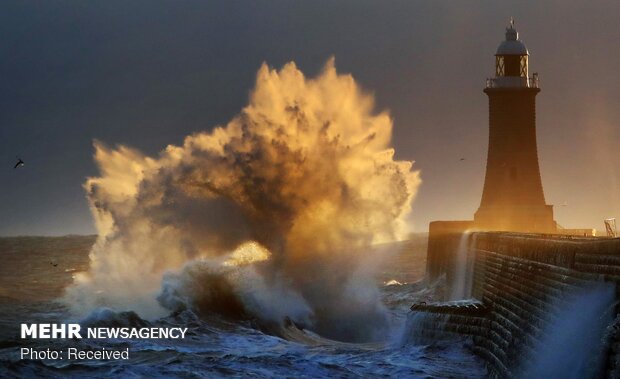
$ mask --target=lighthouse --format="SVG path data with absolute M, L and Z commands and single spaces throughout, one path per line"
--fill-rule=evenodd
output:
M 552 205 L 546 205 L 538 161 L 536 131 L 536 97 L 540 90 L 538 74 L 529 75 L 529 52 L 519 36 L 512 20 L 506 29 L 505 40 L 500 43 L 495 55 L 495 75 L 486 81 L 484 92 L 489 100 L 489 133 L 485 180 L 480 205 L 472 220 L 432 221 L 429 225 L 427 256 L 427 274 L 430 280 L 436 280 L 447 272 L 448 282 L 453 282 L 457 276 L 455 269 L 459 263 L 457 256 L 471 250 L 466 231 L 503 231 L 525 233 L 559 234 L 581 236 L 595 236 L 596 230 L 591 228 L 571 229 L 562 228 L 554 220 Z
M 488 96 L 489 106 L 489 132 L 486 174 L 480 206 L 474 216 L 475 229 L 486 230 L 546 233 L 555 233 L 557 228 L 553 215 L 553 208 L 545 202 L 538 161 L 536 131 L 536 95 L 540 92 L 538 74 L 529 75 L 529 53 L 524 43 L 520 39 L 512 20 L 506 30 L 505 39 L 499 46 L 495 55 L 495 77 L 487 79 L 484 93 Z

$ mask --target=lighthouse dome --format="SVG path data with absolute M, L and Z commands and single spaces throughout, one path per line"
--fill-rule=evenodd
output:
M 524 43 L 518 39 L 518 33 L 514 27 L 512 20 L 510 26 L 506 30 L 506 40 L 501 42 L 497 50 L 496 55 L 530 55 Z

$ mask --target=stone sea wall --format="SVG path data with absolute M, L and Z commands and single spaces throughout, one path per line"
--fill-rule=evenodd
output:
M 618 288 L 620 281 L 620 239 L 613 239 L 491 232 L 480 232 L 469 235 L 470 241 L 466 252 L 471 268 L 471 297 L 486 309 L 485 313 L 468 314 L 467 309 L 460 312 L 445 312 L 446 306 L 426 305 L 413 314 L 419 318 L 428 317 L 421 323 L 427 329 L 420 337 L 450 333 L 471 336 L 473 350 L 487 362 L 490 376 L 506 378 L 523 376 L 531 362 L 535 362 L 545 348 L 554 341 L 554 326 L 571 321 L 580 328 L 595 328 L 598 322 L 605 322 L 605 335 L 598 338 L 588 330 L 578 330 L 588 339 L 591 335 L 594 340 L 591 350 L 597 350 L 595 356 L 583 365 L 584 374 L 601 377 L 620 378 L 620 339 L 613 321 L 619 312 L 614 300 L 618 298 Z M 430 280 L 440 279 L 445 275 L 448 287 L 455 286 L 462 276 L 457 274 L 457 250 L 463 246 L 462 235 L 442 225 L 442 229 L 430 230 L 427 274 Z M 595 286 L 601 289 L 598 293 L 611 297 L 595 316 L 589 316 L 592 322 L 579 320 L 580 313 L 587 314 L 588 309 L 581 311 L 574 307 L 595 307 L 591 301 L 581 295 Z M 571 329 L 556 334 L 563 338 L 571 337 Z M 561 346 L 559 350 L 573 348 L 574 343 L 567 342 L 568 346 Z M 433 322 L 433 318 L 440 319 L 444 322 Z

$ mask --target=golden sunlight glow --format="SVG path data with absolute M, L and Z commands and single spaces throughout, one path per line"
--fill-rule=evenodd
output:
M 271 257 L 271 253 L 264 247 L 258 243 L 253 241 L 252 241 L 241 244 L 222 265 L 227 266 L 241 266 L 267 260 Z

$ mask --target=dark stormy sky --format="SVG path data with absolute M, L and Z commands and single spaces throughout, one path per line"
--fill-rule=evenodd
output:
M 110 145 L 127 144 L 153 155 L 169 144 L 180 144 L 185 135 L 228 121 L 245 105 L 257 70 L 263 61 L 276 68 L 292 60 L 308 75 L 315 75 L 331 55 L 335 55 L 338 71 L 351 73 L 362 86 L 375 94 L 378 109 L 389 109 L 394 119 L 393 143 L 398 159 L 415 160 L 423 180 L 410 220 L 415 231 L 425 231 L 430 220 L 471 219 L 479 204 L 484 176 L 488 127 L 487 100 L 482 91 L 485 79 L 493 73 L 493 55 L 510 16 L 514 16 L 520 35 L 530 49 L 530 72 L 540 72 L 542 91 L 538 97 L 538 139 L 543 183 L 548 204 L 555 204 L 556 220 L 565 227 L 602 227 L 604 217 L 620 216 L 618 155 L 620 151 L 620 30 L 618 1 L 359 1 L 101 1 L 2 1 L 0 11 L 0 235 L 51 235 L 94 232 L 82 184 L 86 177 L 98 174 L 92 159 L 92 139 L 98 139 Z M 17 154 L 27 162 L 23 169 L 12 170 Z

